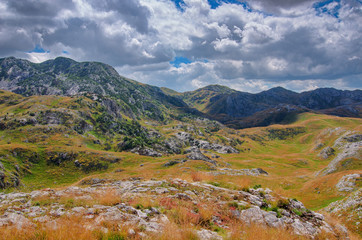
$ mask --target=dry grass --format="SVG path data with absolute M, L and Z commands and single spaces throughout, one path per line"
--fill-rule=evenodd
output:
M 98 194 L 95 198 L 100 205 L 113 206 L 117 204 L 122 202 L 122 197 L 114 190 L 110 190 L 108 191 L 107 191 L 103 194 Z
M 350 226 L 347 224 L 350 222 L 346 221 L 342 216 L 342 218 L 338 218 L 333 215 L 329 214 L 330 213 L 322 212 L 325 217 L 325 221 L 332 227 L 335 234 L 333 234 L 326 232 L 321 232 L 321 233 L 317 235 L 316 239 L 318 240 L 325 239 L 337 240 L 338 239 L 347 239 L 347 235 L 345 231 L 342 229 L 341 225 L 345 226 L 350 229 Z M 350 240 L 360 240 L 362 236 L 359 236 L 355 233 L 348 231 L 348 236 Z M 344 220 L 343 222 L 341 221 Z
M 75 217 L 70 218 L 63 218 L 58 220 L 56 224 L 40 225 L 36 227 L 28 227 L 20 229 L 12 227 L 4 228 L 0 230 L 1 233 L 0 238 L 1 240 L 20 239 L 39 239 L 60 240 L 67 239 L 71 240 L 82 239 L 96 239 L 91 231 L 86 228 L 86 224 L 83 219 Z
M 126 199 L 125 200 L 124 202 L 126 202 L 130 205 L 137 209 L 144 209 L 153 207 L 157 207 L 160 205 L 159 201 L 161 200 L 157 199 L 153 199 L 152 197 L 146 196 L 134 197 Z
M 108 231 L 104 231 L 99 227 L 95 227 L 83 218 L 75 216 L 70 217 L 63 217 L 56 220 L 56 222 L 45 224 L 39 224 L 35 227 L 24 227 L 20 229 L 13 227 L 0 228 L 0 240 L 20 240 L 18 239 L 27 240 L 73 240 L 114 240 L 129 239 L 134 240 L 141 239 L 138 234 L 130 235 L 128 233 L 131 228 L 138 231 L 137 227 L 126 225 L 119 225 L 115 223 L 102 222 L 102 227 L 106 227 Z
M 211 181 L 215 178 L 213 176 L 205 172 L 197 171 L 193 171 L 195 172 L 190 173 L 190 176 L 193 182 L 200 182 L 207 181 Z
M 94 194 L 89 194 L 90 198 L 79 198 L 78 194 L 70 193 L 59 197 L 51 198 L 48 196 L 42 196 L 34 198 L 32 201 L 34 205 L 44 206 L 48 206 L 54 203 L 62 204 L 67 208 L 71 208 L 81 206 L 85 207 L 86 206 L 91 206 L 97 204 L 109 206 L 113 206 L 119 203 L 124 202 L 122 196 L 118 194 L 115 190 L 109 190 L 101 194 L 100 193 Z
M 188 227 L 181 227 L 175 223 L 169 222 L 165 227 L 163 232 L 162 233 L 155 235 L 150 236 L 150 239 L 167 240 L 195 240 L 199 239 L 197 235 L 193 229 Z
M 290 230 L 279 228 L 270 228 L 255 224 L 247 225 L 243 225 L 240 221 L 236 221 L 231 225 L 230 229 L 231 235 L 226 239 L 231 240 L 287 240 L 306 240 L 310 238 L 303 237 L 293 234 Z
M 277 228 L 271 228 L 256 224 L 246 225 L 239 220 L 231 217 L 230 210 L 228 214 L 228 209 L 221 209 L 216 205 L 210 203 L 206 204 L 194 205 L 192 202 L 172 199 L 164 198 L 157 202 L 162 207 L 168 209 L 165 213 L 168 217 L 170 221 L 165 224 L 163 231 L 153 234 L 148 233 L 148 237 L 142 237 L 138 233 L 144 231 L 138 226 L 126 225 L 122 225 L 118 222 L 102 222 L 100 226 L 96 227 L 91 224 L 90 220 L 86 220 L 80 216 L 61 217 L 56 220 L 56 223 L 39 224 L 34 227 L 25 227 L 21 229 L 17 229 L 13 227 L 0 228 L 0 240 L 24 239 L 29 240 L 47 239 L 52 240 L 74 240 L 79 239 L 96 240 L 131 239 L 136 240 L 140 239 L 181 240 L 199 239 L 195 230 L 202 229 L 219 230 L 224 239 L 231 240 L 305 240 L 310 238 L 296 235 L 289 229 Z M 331 240 L 344 239 L 345 235 L 338 227 L 339 221 L 330 216 L 327 216 L 327 222 L 334 228 L 336 235 L 325 232 L 319 234 L 314 238 L 317 240 L 323 240 L 327 239 Z M 229 226 L 228 230 L 229 234 L 222 230 L 212 223 L 212 216 L 223 216 L 223 223 Z M 359 240 L 358 236 L 350 235 L 350 240 Z M 137 234 L 129 235 L 130 228 L 134 230 Z M 147 205 L 151 204 L 151 200 L 146 200 L 143 204 Z M 136 199 L 135 202 L 141 203 L 141 199 Z M 109 229 L 105 233 L 102 228 Z M 227 220 L 225 218 L 229 216 Z

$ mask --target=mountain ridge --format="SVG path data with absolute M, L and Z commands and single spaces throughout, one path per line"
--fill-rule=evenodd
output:
M 35 63 L 25 60 L 10 57 L 0 59 L 0 88 L 6 90 L 26 96 L 37 95 L 59 95 L 63 96 L 86 95 L 93 99 L 102 99 L 106 107 L 113 111 L 115 116 L 120 116 L 120 112 L 125 115 L 132 118 L 143 117 L 162 121 L 169 117 L 175 109 L 185 113 L 192 112 L 199 114 L 196 110 L 188 109 L 187 105 L 182 99 L 164 94 L 160 88 L 136 82 L 119 75 L 117 71 L 109 65 L 97 62 L 77 62 L 68 58 L 60 57 L 40 63 Z
M 225 86 L 214 84 L 192 91 L 180 93 L 173 90 L 140 83 L 122 76 L 111 66 L 100 62 L 78 62 L 70 58 L 60 57 L 39 63 L 33 63 L 29 61 L 11 57 L 0 59 L 0 88 L 6 90 L 26 96 L 37 95 L 59 95 L 63 96 L 86 95 L 92 99 L 99 99 L 114 116 L 119 117 L 123 115 L 133 118 L 145 118 L 163 121 L 185 114 L 206 117 L 236 128 L 241 128 L 257 126 L 262 126 L 285 121 L 280 114 L 280 109 L 284 109 L 282 115 L 288 118 L 296 112 L 311 111 L 340 116 L 361 117 L 362 90 L 340 90 L 332 88 L 322 88 L 298 93 L 279 86 L 257 93 L 251 93 L 235 90 Z M 248 124 L 244 124 L 244 118 L 248 118 Z M 264 112 L 268 113 L 266 117 L 259 113 Z M 265 119 L 273 119 L 269 122 Z M 249 124 L 255 122 L 254 126 Z M 274 111 L 276 116 L 272 116 Z
M 275 113 L 279 116 L 272 116 L 269 114 L 282 105 L 289 106 L 287 111 L 284 111 L 286 118 L 291 118 L 287 115 L 298 113 L 305 111 L 315 111 L 332 115 L 354 117 L 362 117 L 361 107 L 362 103 L 362 90 L 356 90 L 351 91 L 347 90 L 340 90 L 332 88 L 321 88 L 314 90 L 298 93 L 281 87 L 277 87 L 257 93 L 251 93 L 241 92 L 236 90 L 227 92 L 223 91 L 215 91 L 215 89 L 208 86 L 191 92 L 184 93 L 181 98 L 192 107 L 229 126 L 240 128 L 259 126 L 265 126 L 270 124 L 283 122 L 286 119 L 280 118 L 280 111 L 278 109 Z M 258 119 L 264 115 L 258 114 L 264 111 L 268 112 L 270 119 L 279 119 L 279 121 L 266 121 Z M 261 125 L 257 124 L 249 125 L 254 121 L 249 121 L 254 117 L 255 122 L 265 122 Z M 247 118 L 248 124 L 242 123 Z M 290 111 L 290 109 L 295 109 L 296 112 Z M 239 124 L 234 124 L 239 120 Z

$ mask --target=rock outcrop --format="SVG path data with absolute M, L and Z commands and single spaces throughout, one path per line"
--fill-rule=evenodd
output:
M 356 181 L 362 181 L 362 174 L 350 174 L 342 177 L 337 184 L 336 187 L 338 190 L 339 191 L 346 192 L 350 192 L 354 190 L 356 186 Z
M 323 158 L 324 159 L 326 159 L 333 155 L 334 155 L 335 151 L 334 149 L 328 146 L 329 147 L 324 148 L 319 154 L 319 156 Z
M 351 193 L 346 197 L 342 200 L 336 201 L 328 205 L 324 210 L 325 211 L 337 217 L 349 226 L 350 230 L 354 232 L 361 233 L 362 206 L 362 188 L 359 189 Z
M 100 180 L 83 182 L 83 187 L 72 186 L 62 190 L 49 189 L 39 190 L 28 193 L 16 193 L 0 194 L 0 207 L 6 211 L 0 216 L 0 226 L 33 227 L 37 224 L 51 224 L 55 229 L 62 216 L 75 216 L 87 219 L 90 229 L 104 229 L 104 223 L 123 224 L 139 227 L 145 230 L 136 234 L 150 234 L 162 232 L 168 222 L 167 211 L 172 211 L 172 199 L 191 203 L 195 206 L 205 206 L 205 204 L 217 204 L 217 208 L 211 209 L 213 216 L 210 221 L 228 231 L 228 223 L 220 220 L 217 209 L 230 209 L 230 214 L 246 224 L 254 223 L 274 228 L 290 228 L 297 234 L 312 237 L 324 229 L 333 232 L 333 228 L 324 221 L 323 215 L 306 209 L 302 203 L 296 200 L 285 199 L 270 211 L 270 205 L 274 198 L 271 190 L 262 188 L 245 191 L 237 191 L 197 182 L 190 183 L 180 179 L 175 179 L 158 181 L 154 180 L 142 181 L 137 177 L 129 180 L 117 181 Z M 145 208 L 141 205 L 134 206 L 130 205 L 127 199 L 146 198 L 144 197 L 159 201 L 161 205 L 166 203 L 163 213 L 156 207 L 152 206 Z M 223 239 L 217 233 L 206 229 L 201 229 L 195 233 L 202 239 Z M 101 203 L 97 202 L 100 197 L 109 194 L 113 195 L 110 204 Z M 235 202 L 225 202 L 217 198 L 221 195 L 226 196 Z M 49 199 L 50 204 L 41 204 L 38 199 Z M 189 209 L 191 215 L 198 215 L 193 210 Z M 229 207 L 230 203 L 234 206 L 242 206 L 242 208 Z
M 321 175 L 326 175 L 335 172 L 342 161 L 348 158 L 354 158 L 359 160 L 362 159 L 362 142 L 359 137 L 355 137 L 359 135 L 351 135 L 351 131 L 347 131 L 335 141 L 333 148 L 338 148 L 339 150 L 338 155 L 337 153 L 335 157 L 321 173 L 323 174 Z

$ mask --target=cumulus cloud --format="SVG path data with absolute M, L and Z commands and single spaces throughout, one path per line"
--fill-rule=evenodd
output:
M 214 1 L 219 5 L 210 5 L 211 1 L 205 0 L 185 0 L 181 1 L 167 0 L 107 0 L 103 1 L 91 0 L 20 0 L 16 1 L 0 0 L 0 56 L 10 56 L 24 57 L 37 62 L 63 55 L 80 61 L 87 60 L 105 62 L 114 66 L 120 73 L 136 80 L 155 85 L 168 87 L 182 91 L 190 90 L 210 84 L 221 84 L 242 90 L 255 92 L 279 85 L 298 91 L 328 86 L 340 88 L 361 88 L 362 63 L 362 3 L 357 0 L 324 1 L 306 0 L 261 0 L 239 1 L 240 4 L 230 4 L 238 1 Z M 176 56 L 189 59 L 188 63 L 172 64 Z M 37 46 L 41 47 L 45 52 L 30 51 Z

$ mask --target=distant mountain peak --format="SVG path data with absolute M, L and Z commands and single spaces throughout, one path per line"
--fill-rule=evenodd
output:
M 0 88 L 11 91 L 26 96 L 36 95 L 87 96 L 96 99 L 113 114 L 118 117 L 123 114 L 133 118 L 142 116 L 146 118 L 160 120 L 165 120 L 176 107 L 179 112 L 188 112 L 192 111 L 182 99 L 171 96 L 165 94 L 157 87 L 137 83 L 119 75 L 117 71 L 111 66 L 100 62 L 78 62 L 72 59 L 65 57 L 58 57 L 41 63 L 32 63 L 27 60 L 12 58 L 0 59 Z
M 198 90 L 206 90 L 215 92 L 224 93 L 229 93 L 234 92 L 236 91 L 228 87 L 222 85 L 214 84 L 213 85 L 209 85 L 204 87 Z
M 78 63 L 78 62 L 70 58 L 59 56 L 61 57 L 57 57 L 52 61 L 57 62 L 66 61 L 67 62 Z
M 290 93 L 288 94 L 292 93 L 296 94 L 296 93 L 290 90 L 284 88 L 280 86 L 276 86 L 278 87 L 275 87 L 265 91 L 262 92 L 265 93 Z

